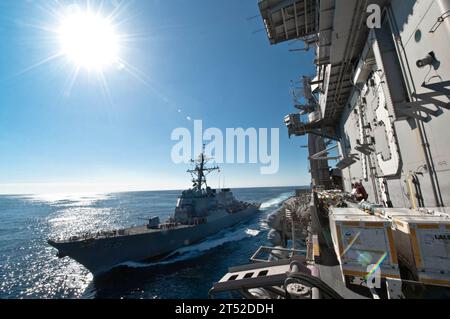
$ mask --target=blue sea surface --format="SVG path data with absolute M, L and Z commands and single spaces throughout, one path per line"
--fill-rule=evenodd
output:
M 75 298 L 186 299 L 207 298 L 209 289 L 226 273 L 229 267 L 249 263 L 249 259 L 259 246 L 268 244 L 266 239 L 268 230 L 265 220 L 269 213 L 279 208 L 282 202 L 294 194 L 294 188 L 253 188 L 232 190 L 239 200 L 262 203 L 261 213 L 251 221 L 223 231 L 201 243 L 180 250 L 174 257 L 159 263 L 140 263 L 130 262 L 95 279 L 82 265 L 68 258 L 58 259 L 56 255 L 57 251 L 47 244 L 47 239 L 56 237 L 65 238 L 86 233 L 94 233 L 105 230 L 113 230 L 145 224 L 144 219 L 153 216 L 159 216 L 163 221 L 173 214 L 175 203 L 181 191 L 140 192 L 99 195 L 46 195 L 24 196 L 0 196 L 0 298 L 19 298 L 28 299 L 51 298 Z

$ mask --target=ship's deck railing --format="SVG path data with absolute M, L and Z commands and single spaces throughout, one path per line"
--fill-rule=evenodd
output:
M 121 230 L 115 230 L 113 231 L 107 231 L 95 233 L 89 233 L 76 236 L 73 236 L 69 238 L 64 240 L 65 239 L 57 238 L 51 240 L 53 240 L 57 242 L 72 242 L 81 241 L 92 240 L 102 238 L 109 238 L 113 237 L 122 236 L 126 234 L 126 232 Z
M 117 230 L 105 231 L 94 233 L 89 233 L 73 236 L 67 239 L 57 238 L 51 238 L 50 240 L 57 242 L 72 242 L 92 240 L 99 239 L 104 239 L 116 237 L 126 236 L 133 235 L 136 230 L 145 228 L 149 229 L 146 224 L 142 226 L 139 226 L 121 230 Z M 197 218 L 185 223 L 177 222 L 165 222 L 158 225 L 159 227 L 154 229 L 167 230 L 182 226 L 195 226 L 207 223 L 207 219 L 203 218 Z M 240 200 L 239 205 L 235 206 L 230 209 L 230 213 L 234 213 L 252 206 L 258 206 L 258 204 L 244 202 Z
M 269 255 L 273 253 L 275 251 L 287 252 L 293 254 L 291 255 L 306 256 L 307 252 L 306 250 L 291 249 L 287 248 L 275 247 L 262 246 L 258 248 L 258 249 L 252 256 L 250 259 L 253 262 L 267 262 L 270 260 L 266 259 L 261 259 L 259 256 L 263 254 Z

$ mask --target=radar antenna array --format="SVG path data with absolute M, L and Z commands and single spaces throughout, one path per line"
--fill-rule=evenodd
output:
M 219 171 L 220 168 L 217 166 L 209 167 L 205 166 L 213 159 L 211 158 L 207 158 L 205 154 L 205 145 L 203 145 L 203 151 L 196 160 L 191 160 L 191 162 L 194 166 L 194 168 L 186 171 L 192 175 L 193 188 L 198 191 L 202 190 L 203 184 L 207 188 L 206 176 L 215 171 Z

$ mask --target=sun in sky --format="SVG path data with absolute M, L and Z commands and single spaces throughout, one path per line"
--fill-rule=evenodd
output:
M 119 63 L 119 37 L 115 29 L 113 22 L 97 13 L 87 10 L 77 9 L 62 16 L 57 32 L 61 51 L 70 62 L 74 63 L 77 68 L 83 68 L 100 71 L 107 67 Z
M 133 61 L 140 61 L 136 56 L 136 48 L 143 47 L 148 40 L 157 38 L 154 31 L 150 28 L 136 32 L 130 32 L 130 28 L 135 28 L 142 16 L 142 12 L 133 11 L 134 4 L 132 0 L 44 0 L 29 3 L 39 10 L 38 19 L 25 25 L 39 31 L 39 36 L 33 37 L 33 45 L 44 49 L 48 55 L 40 56 L 37 62 L 21 70 L 17 75 L 22 75 L 32 70 L 55 64 L 51 72 L 60 72 L 67 75 L 67 80 L 61 84 L 60 93 L 66 98 L 71 98 L 73 88 L 78 81 L 87 78 L 80 75 L 88 75 L 89 85 L 98 85 L 98 90 L 110 105 L 114 104 L 113 94 L 109 84 L 118 73 L 126 73 L 171 108 L 177 110 L 179 103 L 173 101 L 172 95 L 159 85 L 157 80 L 141 70 L 142 66 L 138 67 L 126 60 L 130 54 L 134 56 Z M 191 117 L 186 117 L 189 122 Z
M 62 61 L 62 65 L 70 70 L 68 77 L 67 87 L 63 90 L 65 95 L 70 95 L 73 86 L 81 72 L 87 72 L 98 80 L 107 98 L 111 100 L 107 79 L 108 72 L 120 70 L 124 70 L 140 81 L 147 85 L 147 78 L 135 67 L 126 61 L 123 56 L 126 48 L 125 44 L 129 43 L 135 37 L 120 30 L 125 18 L 127 1 L 109 1 L 106 5 L 104 0 L 79 0 L 72 2 L 55 1 L 44 3 L 41 7 L 48 19 L 36 28 L 45 30 L 51 37 L 54 49 L 54 53 L 23 71 L 25 72 L 57 60 Z

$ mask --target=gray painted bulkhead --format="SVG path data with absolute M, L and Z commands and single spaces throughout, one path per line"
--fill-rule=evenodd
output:
M 344 111 L 338 128 L 341 138 L 341 148 L 342 155 L 358 154 L 359 160 L 351 166 L 343 170 L 344 184 L 347 190 L 351 189 L 351 182 L 362 180 L 370 196 L 371 201 L 384 202 L 389 198 L 394 207 L 431 206 L 450 206 L 450 119 L 448 91 L 445 91 L 445 82 L 450 80 L 450 18 L 436 26 L 438 18 L 450 9 L 450 0 L 418 1 L 392 0 L 386 10 L 381 30 L 372 30 L 369 36 L 368 45 L 371 51 L 366 58 L 365 68 L 369 68 L 365 79 L 356 86 Z M 416 65 L 416 61 L 424 58 L 432 51 L 437 59 L 430 65 L 420 68 Z M 358 142 L 372 149 L 365 154 L 355 150 Z M 416 106 L 420 107 L 421 119 L 417 120 L 411 117 Z M 437 84 L 438 87 L 426 88 L 422 85 Z M 388 196 L 382 191 L 384 187 Z M 410 104 L 417 101 L 422 103 Z

